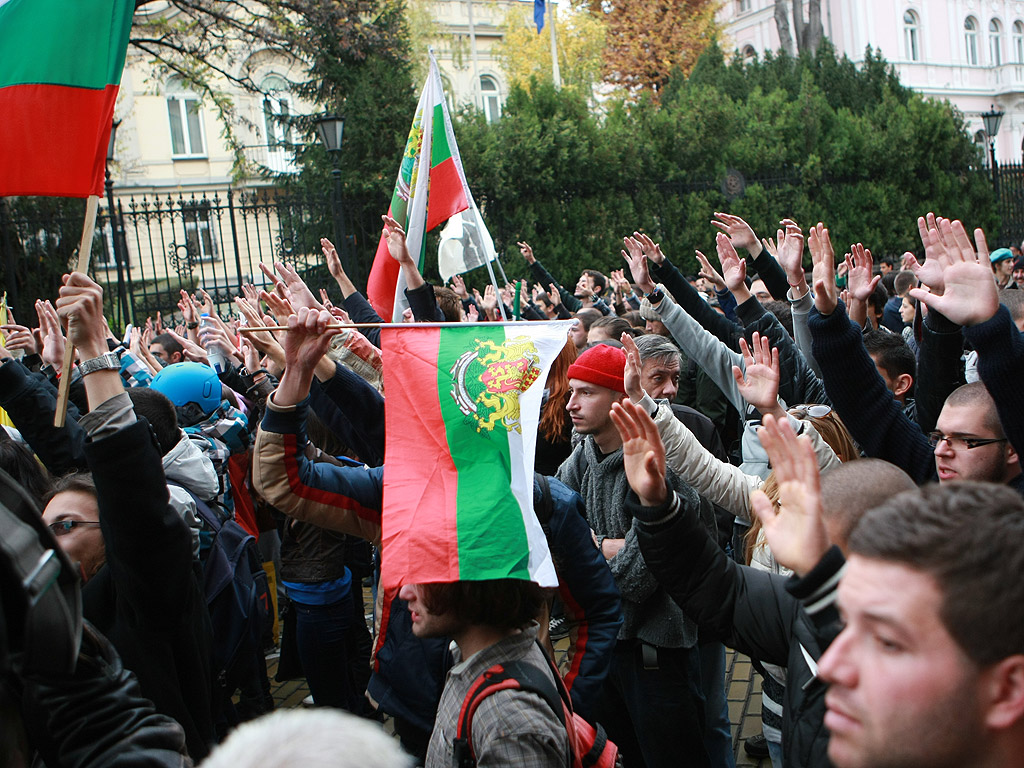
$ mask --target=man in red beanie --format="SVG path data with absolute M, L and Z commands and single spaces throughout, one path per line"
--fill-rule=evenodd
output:
M 625 398 L 624 373 L 626 358 L 622 349 L 600 344 L 582 353 L 567 371 L 571 393 L 567 408 L 575 428 L 585 438 L 558 470 L 557 478 L 582 495 L 595 541 L 607 561 L 622 598 L 623 617 L 610 672 L 594 714 L 623 753 L 624 762 L 654 768 L 679 766 L 680 761 L 695 768 L 707 768 L 711 764 L 704 743 L 703 702 L 698 692 L 700 679 L 691 679 L 690 670 L 699 669 L 696 628 L 648 571 L 639 548 L 634 521 L 624 505 L 629 489 L 623 463 L 622 440 L 610 417 L 611 406 Z M 668 483 L 701 512 L 701 517 L 714 536 L 713 508 L 668 470 Z

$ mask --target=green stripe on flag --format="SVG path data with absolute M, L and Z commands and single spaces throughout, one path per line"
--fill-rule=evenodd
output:
M 441 103 L 434 106 L 434 113 L 432 127 L 431 167 L 435 167 L 451 157 L 451 150 L 449 145 L 443 109 Z
M 120 82 L 134 7 L 134 0 L 11 0 L 0 8 L 0 87 L 27 84 L 53 84 L 95 89 Z
M 479 360 L 491 350 L 487 347 L 479 348 L 482 341 L 489 340 L 499 347 L 505 342 L 504 327 L 493 328 L 467 327 L 450 327 L 442 329 L 438 357 L 438 392 L 450 453 L 458 475 L 457 506 L 456 514 L 460 571 L 460 580 L 475 580 L 509 578 L 529 579 L 529 546 L 519 503 L 510 490 L 511 462 L 522 458 L 511 456 L 507 429 L 499 422 L 491 429 L 477 429 L 477 421 L 461 412 L 453 394 L 455 383 L 450 371 L 465 352 L 479 349 L 479 357 L 467 366 L 464 382 L 473 402 L 486 389 L 480 378 L 486 367 Z M 484 414 L 492 410 L 478 402 Z

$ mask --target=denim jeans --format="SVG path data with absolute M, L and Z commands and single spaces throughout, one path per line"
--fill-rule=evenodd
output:
M 331 706 L 358 713 L 362 711 L 362 691 L 356 692 L 352 684 L 347 652 L 348 632 L 352 618 L 352 593 L 337 602 L 326 605 L 310 605 L 293 602 L 296 613 L 296 639 L 298 652 L 314 702 L 318 706 Z
M 733 750 L 733 741 L 725 685 L 725 668 L 726 656 L 724 644 L 717 642 L 707 642 L 699 645 L 701 680 L 701 687 L 705 700 L 705 717 L 706 723 L 705 742 L 713 768 L 735 768 L 735 756 Z

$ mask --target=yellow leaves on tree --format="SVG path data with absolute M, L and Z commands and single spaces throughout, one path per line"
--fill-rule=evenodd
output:
M 585 11 L 574 11 L 564 3 L 559 5 L 555 20 L 560 77 L 564 86 L 577 88 L 588 94 L 602 72 L 602 56 L 605 40 L 604 20 Z M 542 32 L 538 35 L 533 19 L 533 4 L 513 4 L 507 12 L 503 26 L 503 39 L 496 47 L 497 57 L 510 84 L 515 83 L 529 90 L 531 76 L 542 82 L 552 80 L 550 20 L 546 18 Z
M 592 0 L 589 4 L 591 14 L 604 18 L 607 29 L 607 42 L 604 53 L 604 81 L 623 87 L 636 96 L 643 90 L 650 91 L 656 98 L 676 67 L 687 75 L 718 31 L 715 15 L 721 4 L 720 0 L 618 0 L 599 2 Z

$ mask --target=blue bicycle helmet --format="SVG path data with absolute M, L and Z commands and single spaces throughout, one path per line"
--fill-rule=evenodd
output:
M 181 362 L 166 366 L 151 380 L 150 387 L 168 397 L 176 407 L 183 426 L 189 426 L 212 414 L 222 402 L 222 390 L 220 381 L 215 370 L 207 365 L 191 362 Z

